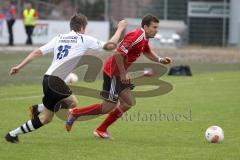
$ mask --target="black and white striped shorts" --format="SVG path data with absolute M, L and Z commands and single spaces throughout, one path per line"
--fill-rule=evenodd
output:
M 119 94 L 124 90 L 124 89 L 129 88 L 132 90 L 134 87 L 134 85 L 130 83 L 131 84 L 124 84 L 120 81 L 120 77 L 118 76 L 114 76 L 110 77 L 105 73 L 103 71 L 103 88 L 101 92 L 100 93 L 101 97 L 106 100 L 115 103 L 117 103 Z

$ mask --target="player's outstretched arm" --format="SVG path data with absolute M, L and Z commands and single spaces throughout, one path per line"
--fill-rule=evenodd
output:
M 40 49 L 36 49 L 30 53 L 21 63 L 16 66 L 12 67 L 10 70 L 9 75 L 13 75 L 18 73 L 22 68 L 36 58 L 41 56 L 43 55 Z
M 107 42 L 106 43 L 103 48 L 103 49 L 108 50 L 112 50 L 116 48 L 116 44 L 117 44 L 120 38 L 121 34 L 124 30 L 126 28 L 127 24 L 126 20 L 123 20 L 119 21 L 117 30 L 116 31 L 109 41 Z
M 144 53 L 145 56 L 149 59 L 155 62 L 158 62 L 164 64 L 168 64 L 172 63 L 172 59 L 168 57 L 166 57 L 162 58 L 158 56 L 155 52 L 151 51 L 150 53 L 148 52 L 149 53 Z

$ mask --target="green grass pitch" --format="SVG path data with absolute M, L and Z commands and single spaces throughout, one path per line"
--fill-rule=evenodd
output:
M 8 144 L 3 138 L 8 131 L 19 126 L 28 120 L 28 106 L 41 102 L 42 89 L 41 86 L 41 74 L 43 74 L 51 60 L 47 57 L 32 63 L 18 75 L 15 77 L 8 77 L 7 73 L 10 67 L 21 60 L 26 55 L 9 55 L 1 54 L 0 73 L 0 110 L 1 114 L 0 135 L 2 137 L 0 141 L 0 160 L 23 160 L 27 159 L 40 160 L 46 159 L 65 160 L 71 159 L 82 160 L 110 159 L 115 160 L 121 159 L 128 160 L 136 159 L 143 160 L 155 159 L 184 160 L 235 160 L 240 158 L 240 129 L 239 125 L 240 119 L 240 99 L 239 95 L 240 91 L 240 79 L 239 64 L 234 65 L 220 64 L 191 64 L 194 73 L 194 77 L 174 77 L 164 76 L 162 79 L 172 84 L 175 88 L 169 93 L 161 96 L 149 98 L 137 98 L 137 104 L 121 119 L 109 128 L 109 130 L 115 140 L 104 140 L 95 138 L 92 133 L 95 128 L 99 125 L 105 116 L 100 117 L 89 121 L 77 122 L 74 126 L 73 131 L 69 134 L 64 129 L 64 121 L 55 117 L 52 123 L 43 127 L 37 131 L 24 135 L 20 135 L 20 144 Z M 210 144 L 205 141 L 204 136 L 205 131 L 209 125 L 218 125 L 223 128 L 225 134 L 225 138 L 223 142 L 219 144 Z M 83 106 L 101 101 L 93 98 L 78 96 L 79 102 L 79 106 Z M 101 88 L 101 82 L 97 82 L 88 86 L 92 87 Z M 151 117 L 151 115 L 159 115 L 159 113 L 164 114 L 169 117 Z M 179 115 L 178 119 L 171 117 Z M 79 85 L 87 85 L 81 82 Z

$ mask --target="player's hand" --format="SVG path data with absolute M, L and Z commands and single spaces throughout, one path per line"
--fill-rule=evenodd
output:
M 17 66 L 13 67 L 10 69 L 9 75 L 13 75 L 18 73 L 20 70 L 21 69 Z
M 120 74 L 120 79 L 123 84 L 129 84 L 130 82 L 130 77 L 128 73 L 122 73 L 124 74 Z
M 162 58 L 160 62 L 163 64 L 168 64 L 172 63 L 172 59 L 168 57 L 163 57 L 165 58 Z
M 103 47 L 104 50 L 110 51 L 116 48 L 117 44 L 116 44 L 113 42 L 107 42 Z
M 118 25 L 118 29 L 124 30 L 127 26 L 127 21 L 126 20 L 123 20 L 119 21 Z

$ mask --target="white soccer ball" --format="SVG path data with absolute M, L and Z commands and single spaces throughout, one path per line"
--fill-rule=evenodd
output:
M 149 77 L 153 76 L 153 72 L 152 68 L 144 68 L 143 74 L 145 75 L 143 76 L 148 76 Z
M 76 83 L 78 81 L 78 77 L 75 73 L 71 73 L 66 77 L 65 82 L 71 84 Z
M 218 143 L 222 141 L 223 141 L 224 137 L 224 132 L 221 127 L 217 126 L 211 126 L 208 128 L 207 129 L 205 133 L 205 136 L 206 140 L 210 143 Z

